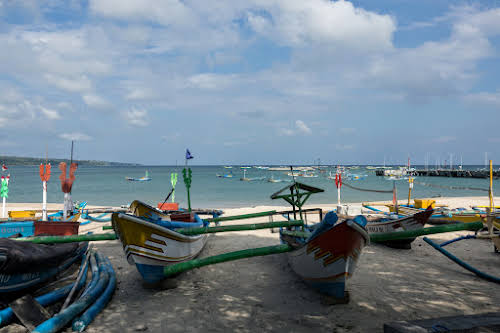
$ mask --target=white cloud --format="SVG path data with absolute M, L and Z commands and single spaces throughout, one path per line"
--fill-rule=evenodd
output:
M 88 106 L 96 108 L 105 108 L 110 106 L 110 103 L 106 100 L 100 96 L 93 94 L 86 94 L 82 96 L 82 97 L 84 101 Z
M 223 89 L 229 87 L 234 79 L 236 79 L 236 75 L 223 75 L 207 73 L 203 73 L 192 76 L 188 78 L 188 86 L 203 89 L 212 90 L 219 89 Z
M 142 109 L 137 109 L 133 108 L 130 110 L 125 112 L 126 120 L 127 120 L 129 124 L 143 127 L 148 125 L 149 123 L 148 117 L 148 113 L 146 110 Z
M 465 101 L 472 103 L 500 107 L 500 90 L 498 90 L 498 91 L 494 93 L 488 92 L 483 92 L 471 94 L 469 94 L 464 97 Z
M 88 77 L 84 75 L 77 77 L 66 77 L 50 74 L 46 74 L 45 77 L 49 83 L 50 83 L 61 89 L 72 92 L 82 92 L 90 90 L 92 88 L 92 84 Z
M 312 133 L 311 129 L 301 120 L 297 120 L 296 123 L 295 122 L 298 132 L 299 132 L 303 134 L 307 134 L 308 135 Z
M 63 133 L 59 135 L 59 137 L 65 140 L 72 141 L 87 141 L 92 139 L 91 137 L 83 133 L 77 132 L 73 132 L 75 133 Z
M 58 112 L 54 110 L 48 109 L 44 107 L 40 106 L 40 109 L 42 113 L 47 119 L 52 120 L 60 119 L 61 118 Z
M 279 134 L 285 136 L 291 136 L 299 134 L 306 135 L 310 135 L 312 132 L 310 128 L 301 120 L 296 120 L 295 125 L 292 129 L 286 128 L 280 128 L 279 130 Z

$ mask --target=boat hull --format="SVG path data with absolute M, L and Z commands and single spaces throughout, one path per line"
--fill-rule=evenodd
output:
M 125 214 L 114 213 L 112 217 L 113 227 L 122 243 L 127 260 L 131 264 L 135 264 L 144 281 L 148 283 L 155 283 L 163 279 L 163 267 L 168 265 L 185 261 L 195 258 L 203 249 L 209 237 L 207 234 L 192 236 L 186 236 L 164 227 L 137 217 Z
M 429 219 L 432 214 L 433 210 L 429 209 L 430 210 L 423 211 L 410 216 L 394 220 L 372 221 L 367 223 L 366 228 L 369 234 L 374 234 L 394 232 L 417 230 L 422 229 Z M 396 248 L 411 249 L 411 244 L 416 238 L 409 238 L 407 239 L 387 241 L 382 243 L 390 247 Z
M 303 246 L 293 251 L 288 255 L 289 263 L 294 272 L 303 279 L 306 283 L 320 292 L 338 299 L 344 299 L 346 292 L 346 282 L 348 278 L 352 276 L 355 270 L 357 261 L 361 253 L 362 249 L 368 241 L 368 234 L 362 227 L 358 226 L 352 221 L 344 221 L 317 236 Z

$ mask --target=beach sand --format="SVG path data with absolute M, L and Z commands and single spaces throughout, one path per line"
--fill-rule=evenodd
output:
M 382 332 L 384 323 L 401 320 L 411 320 L 500 311 L 500 292 L 497 284 L 483 280 L 452 262 L 423 241 L 421 237 L 413 242 L 411 250 L 398 250 L 375 244 L 365 247 L 353 277 L 348 282 L 351 303 L 343 305 L 325 305 L 320 294 L 305 285 L 288 266 L 286 254 L 257 257 L 207 266 L 183 273 L 168 283 L 176 288 L 161 290 L 147 289 L 143 287 L 141 278 L 135 267 L 127 264 L 120 241 L 93 242 L 93 246 L 110 259 L 117 274 L 118 287 L 112 300 L 86 331 L 89 332 L 288 332 Z M 224 233 L 212 236 L 200 257 L 205 257 L 230 251 L 279 244 L 278 234 L 265 230 Z M 495 254 L 490 240 L 465 240 L 447 246 L 447 250 L 481 270 L 495 276 L 500 276 L 500 254 Z M 438 198 L 438 203 L 456 207 L 489 204 L 486 197 Z M 289 210 L 287 206 L 259 206 L 224 210 L 226 216 L 276 209 Z M 440 242 L 473 232 L 455 232 L 428 236 L 434 240 Z M 91 223 L 80 228 L 80 234 L 90 231 L 102 232 L 102 226 L 109 223 Z M 247 220 L 252 223 L 269 221 L 269 217 Z M 31 209 L 30 204 L 18 204 L 15 209 Z M 349 204 L 359 210 L 360 204 Z M 321 206 L 326 210 L 335 207 Z

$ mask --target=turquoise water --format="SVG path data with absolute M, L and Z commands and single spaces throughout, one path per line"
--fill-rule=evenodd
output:
M 184 208 L 187 204 L 185 187 L 182 178 L 182 168 L 163 166 L 141 166 L 125 167 L 78 167 L 72 191 L 73 201 L 85 201 L 93 205 L 118 206 L 131 203 L 135 198 L 154 204 L 163 200 L 171 189 L 170 174 L 177 171 L 179 175 L 176 190 L 176 199 Z M 224 208 L 263 205 L 284 205 L 284 201 L 272 201 L 270 195 L 284 187 L 287 183 L 270 183 L 264 180 L 248 182 L 238 180 L 243 176 L 243 171 L 238 166 L 232 169 L 234 178 L 217 178 L 216 174 L 227 173 L 228 169 L 218 166 L 192 166 L 191 200 L 193 208 Z M 11 166 L 8 171 L 11 175 L 8 202 L 42 202 L 42 184 L 39 177 L 39 170 L 37 166 Z M 307 203 L 314 204 L 337 204 L 337 192 L 334 182 L 327 178 L 328 172 L 316 178 L 296 178 L 301 182 L 325 189 L 324 193 L 312 195 Z M 487 192 L 433 188 L 415 184 L 412 197 L 465 196 L 487 196 Z M 488 180 L 434 177 L 417 177 L 416 181 L 445 186 L 462 186 L 488 188 Z M 352 173 L 369 175 L 365 179 L 347 182 L 358 187 L 391 191 L 393 182 L 374 175 L 374 171 L 362 169 L 352 170 Z M 355 191 L 344 186 L 342 190 L 342 202 L 352 202 L 386 200 L 392 200 L 392 194 Z M 53 166 L 52 176 L 48 184 L 48 203 L 63 203 L 63 198 L 59 178 L 60 170 Z M 291 177 L 287 176 L 285 172 L 262 170 L 253 168 L 246 171 L 246 177 L 272 177 L 291 181 Z M 404 200 L 408 194 L 408 181 L 396 181 L 399 199 Z M 147 169 L 153 181 L 145 182 L 130 182 L 125 180 L 125 176 L 138 178 L 143 176 Z M 494 192 L 500 194 L 500 181 L 494 179 Z M 467 167 L 474 170 L 478 167 Z M 333 167 L 332 174 L 336 173 Z

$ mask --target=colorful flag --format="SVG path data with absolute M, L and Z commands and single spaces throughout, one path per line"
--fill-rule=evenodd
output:
M 186 160 L 188 160 L 194 158 L 191 154 L 189 150 L 190 149 L 186 149 Z
M 2 171 L 4 171 L 8 170 L 7 166 L 4 164 L 2 164 Z
M 342 182 L 341 175 L 340 173 L 337 173 L 335 177 L 335 184 L 337 188 L 340 188 L 342 186 Z

